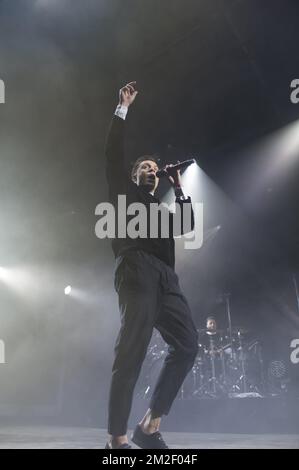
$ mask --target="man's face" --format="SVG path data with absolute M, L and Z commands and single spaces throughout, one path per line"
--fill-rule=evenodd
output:
M 159 182 L 159 178 L 155 175 L 158 170 L 158 166 L 154 161 L 150 160 L 143 160 L 139 165 L 136 174 L 136 182 L 138 186 L 145 186 L 149 192 L 151 192 L 155 191 L 157 187 Z
M 207 329 L 210 331 L 215 331 L 217 329 L 217 325 L 215 320 L 211 319 L 210 319 L 208 320 L 207 321 Z

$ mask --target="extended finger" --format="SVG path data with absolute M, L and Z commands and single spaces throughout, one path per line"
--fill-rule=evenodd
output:
M 130 88 L 131 93 L 135 93 L 137 92 L 136 87 L 136 82 L 131 82 L 126 85 Z
M 127 94 L 131 94 L 130 89 L 129 90 L 128 86 L 124 86 L 126 87 L 123 87 L 121 91 L 123 92 L 121 93 Z
M 131 85 L 127 85 L 127 89 L 129 90 L 130 94 L 132 94 L 136 91 L 134 89 Z

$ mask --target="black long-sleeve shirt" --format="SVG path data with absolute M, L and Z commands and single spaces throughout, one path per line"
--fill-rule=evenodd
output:
M 125 125 L 125 121 L 118 116 L 114 115 L 111 123 L 106 142 L 105 155 L 106 153 L 106 175 L 108 184 L 109 200 L 117 209 L 118 195 L 126 195 L 126 206 L 132 203 L 140 202 L 145 205 L 147 212 L 147 238 L 138 237 L 134 239 L 128 236 L 125 238 L 114 238 L 112 241 L 112 246 L 115 257 L 122 255 L 127 250 L 141 249 L 157 257 L 171 267 L 174 268 L 175 264 L 175 248 L 173 235 L 183 234 L 193 230 L 194 226 L 194 216 L 190 197 L 183 200 L 177 197 L 176 200 L 181 206 L 181 213 L 183 213 L 183 204 L 191 204 L 191 226 L 188 231 L 183 232 L 183 217 L 182 217 L 180 233 L 174 233 L 173 213 L 168 211 L 169 219 L 169 238 L 162 238 L 161 233 L 161 222 L 159 223 L 158 238 L 150 238 L 149 233 L 150 229 L 149 225 L 149 208 L 151 203 L 160 204 L 160 200 L 148 192 L 141 186 L 139 186 L 130 179 L 125 168 L 124 143 Z M 127 223 L 134 216 L 126 216 Z

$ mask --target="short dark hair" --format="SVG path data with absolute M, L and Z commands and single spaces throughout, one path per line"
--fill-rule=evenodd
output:
M 206 322 L 211 321 L 215 321 L 216 323 L 216 317 L 211 315 L 212 316 L 208 316 L 206 319 Z
M 137 170 L 141 162 L 148 160 L 155 162 L 158 166 L 160 160 L 157 156 L 153 155 L 144 155 L 134 160 L 136 161 L 132 164 L 131 175 L 131 179 L 135 182 L 136 182 L 136 178 Z

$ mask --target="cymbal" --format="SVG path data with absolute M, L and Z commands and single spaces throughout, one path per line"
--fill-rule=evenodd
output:
M 247 334 L 251 331 L 249 329 L 242 326 L 236 326 L 238 327 L 233 327 L 232 329 L 232 333 L 234 333 L 239 334 L 237 333 L 243 334 Z M 229 329 L 226 330 L 229 331 Z
M 213 331 L 206 329 L 198 329 L 197 331 L 200 335 L 207 334 L 212 336 L 213 334 L 217 334 L 221 335 L 225 333 L 226 331 L 227 330 L 219 329 Z

